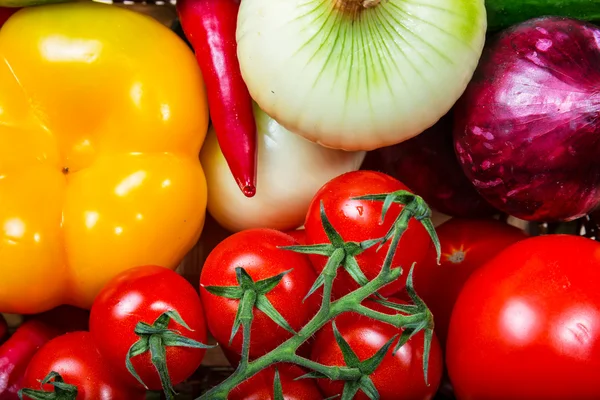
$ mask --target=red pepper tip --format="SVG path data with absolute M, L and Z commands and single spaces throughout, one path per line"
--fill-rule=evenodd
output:
M 242 192 L 245 196 L 249 198 L 253 197 L 256 193 L 256 188 L 254 185 L 250 184 L 245 184 L 247 185 L 240 185 Z

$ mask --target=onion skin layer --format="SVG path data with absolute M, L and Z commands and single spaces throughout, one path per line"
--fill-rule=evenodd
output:
M 370 150 L 402 142 L 430 127 L 448 112 L 464 91 L 473 74 L 483 48 L 487 23 L 484 0 L 387 0 L 357 13 L 340 11 L 339 4 L 356 0 L 249 0 L 241 2 L 237 26 L 238 58 L 242 75 L 252 97 L 265 112 L 287 129 L 323 146 L 351 151 Z
M 472 81 L 455 109 L 455 148 L 464 171 L 482 195 L 494 206 L 510 215 L 529 221 L 568 221 L 584 216 L 600 204 L 600 28 L 576 20 L 554 17 L 545 17 L 520 24 L 504 32 L 487 47 Z

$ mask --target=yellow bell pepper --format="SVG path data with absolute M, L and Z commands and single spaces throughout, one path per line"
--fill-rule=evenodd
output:
M 65 303 L 88 309 L 102 285 L 121 271 L 138 265 L 155 264 L 174 269 L 199 238 L 203 227 L 206 209 L 206 181 L 198 156 L 208 128 L 208 108 L 203 80 L 192 51 L 170 30 L 151 18 L 119 7 L 95 3 L 68 3 L 22 9 L 12 16 L 0 31 L 0 217 L 0 313 L 37 313 Z

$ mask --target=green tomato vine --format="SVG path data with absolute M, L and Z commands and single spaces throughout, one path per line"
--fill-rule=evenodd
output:
M 428 362 L 434 327 L 433 317 L 426 305 L 415 292 L 412 281 L 413 264 L 407 276 L 406 289 L 413 304 L 403 305 L 387 301 L 377 292 L 384 286 L 400 278 L 403 272 L 401 267 L 391 265 L 400 241 L 412 218 L 420 222 L 428 232 L 436 248 L 439 264 L 440 246 L 431 218 L 431 211 L 422 198 L 403 190 L 391 193 L 362 196 L 355 199 L 383 202 L 382 222 L 392 204 L 401 204 L 403 208 L 390 229 L 384 237 L 361 242 L 345 242 L 329 221 L 322 203 L 320 210 L 321 221 L 330 243 L 301 246 L 288 246 L 283 249 L 306 254 L 317 254 L 329 257 L 326 265 L 308 293 L 307 297 L 322 287 L 323 296 L 319 312 L 300 330 L 296 333 L 264 296 L 277 285 L 288 271 L 264 280 L 255 282 L 242 268 L 236 269 L 238 286 L 205 288 L 216 295 L 239 300 L 239 306 L 232 331 L 231 339 L 238 333 L 241 326 L 243 338 L 241 360 L 236 370 L 225 380 L 195 400 L 226 400 L 229 394 L 235 387 L 264 369 L 279 363 L 292 363 L 311 371 L 300 378 L 323 378 L 346 381 L 341 400 L 351 400 L 360 390 L 373 400 L 380 398 L 377 389 L 369 377 L 377 368 L 391 347 L 395 352 L 417 333 L 424 331 L 424 347 L 423 366 L 424 378 L 427 383 Z M 369 359 L 361 362 L 332 322 L 335 339 L 343 354 L 346 366 L 326 366 L 296 354 L 299 347 L 326 324 L 344 312 L 354 312 L 402 329 L 402 333 L 393 337 Z M 251 329 L 255 308 L 261 310 L 280 326 L 293 333 L 292 337 L 268 353 L 252 361 L 249 360 Z M 362 272 L 355 257 L 367 249 L 377 245 L 380 250 L 389 240 L 390 244 L 380 272 L 375 278 L 369 281 Z M 343 267 L 361 287 L 337 300 L 332 302 L 332 288 L 339 269 Z M 363 300 L 372 296 L 384 306 L 396 312 L 392 314 L 379 312 L 362 305 Z M 284 399 L 281 384 L 276 371 L 273 388 L 275 399 Z

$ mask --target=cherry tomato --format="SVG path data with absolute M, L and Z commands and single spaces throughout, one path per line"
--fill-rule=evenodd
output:
M 274 384 L 275 368 L 278 370 L 283 393 L 285 400 L 322 400 L 323 397 L 314 381 L 310 379 L 294 380 L 307 372 L 292 364 L 278 364 L 274 367 L 263 370 L 238 386 L 229 394 L 228 400 L 274 400 Z
M 385 174 L 371 171 L 356 171 L 341 175 L 328 182 L 318 191 L 310 204 L 305 223 L 306 237 L 307 244 L 329 243 L 321 222 L 320 211 L 320 203 L 323 202 L 325 211 L 332 225 L 345 241 L 354 241 L 358 242 L 383 237 L 393 224 L 402 209 L 401 205 L 393 204 L 387 213 L 384 223 L 380 223 L 383 203 L 378 201 L 352 200 L 353 197 L 371 194 L 389 193 L 400 190 L 409 190 L 404 184 Z M 407 271 L 414 261 L 419 263 L 426 255 L 431 239 L 420 222 L 412 219 L 402 237 L 393 261 L 393 267 L 401 266 Z M 379 273 L 389 247 L 389 242 L 378 251 L 376 246 L 370 248 L 356 257 L 359 267 L 370 281 Z M 332 290 L 336 298 L 355 290 L 359 286 L 346 271 L 340 268 Z M 400 291 L 405 286 L 405 277 L 392 283 L 381 289 L 380 294 L 390 296 Z M 318 272 L 322 271 L 327 261 L 327 257 L 319 255 L 311 255 L 311 260 Z
M 23 381 L 23 388 L 53 392 L 53 387 L 49 384 L 41 385 L 40 382 L 52 371 L 59 372 L 65 383 L 76 386 L 78 391 L 77 400 L 140 400 L 145 399 L 145 391 L 126 386 L 120 381 L 112 368 L 102 357 L 90 333 L 81 331 L 68 333 L 57 337 L 49 341 L 38 350 L 28 366 Z M 29 399 L 28 395 L 23 398 Z
M 205 307 L 209 330 L 219 343 L 241 355 L 242 329 L 237 333 L 231 346 L 228 345 L 235 317 L 240 301 L 217 296 L 208 292 L 205 286 L 238 286 L 236 275 L 236 267 L 243 267 L 255 282 L 275 276 L 286 271 L 292 270 L 265 296 L 273 306 L 294 330 L 298 331 L 317 313 L 320 303 L 319 296 L 314 294 L 303 301 L 317 277 L 307 256 L 277 247 L 297 245 L 294 239 L 285 233 L 269 229 L 251 229 L 236 233 L 223 241 L 209 254 L 201 272 L 200 289 L 202 301 Z M 275 323 L 265 314 L 255 307 L 250 346 L 250 357 L 258 357 L 268 352 L 293 335 Z
M 443 347 L 447 337 L 447 332 L 451 314 L 454 304 L 464 284 L 473 271 L 479 268 L 501 251 L 510 245 L 528 237 L 526 233 L 520 229 L 496 220 L 475 220 L 454 218 L 441 225 L 436 229 L 442 250 L 441 265 L 437 265 L 435 248 L 431 246 L 428 254 L 423 262 L 415 266 L 413 279 L 416 292 L 423 299 L 434 315 L 436 333 Z
M 451 320 L 447 345 L 447 368 L 458 399 L 515 400 L 546 399 L 599 399 L 600 395 L 600 282 L 600 243 L 581 237 L 566 235 L 548 235 L 525 239 L 510 246 L 481 268 L 474 272 L 465 285 L 455 305 Z
M 307 244 L 306 243 L 306 233 L 304 229 L 296 229 L 298 230 L 293 230 L 285 232 L 286 233 L 294 238 L 298 244 L 303 245 Z
M 199 296 L 194 287 L 174 271 L 157 266 L 142 266 L 128 270 L 109 281 L 94 301 L 91 311 L 90 322 L 90 331 L 102 354 L 111 365 L 115 374 L 126 378 L 129 385 L 140 385 L 127 369 L 125 362 L 130 347 L 141 338 L 133 332 L 139 321 L 151 324 L 166 311 L 175 310 L 191 330 L 171 319 L 167 327 L 185 337 L 206 344 L 207 332 L 203 309 Z M 181 382 L 193 374 L 200 364 L 205 354 L 205 349 L 174 346 L 166 346 L 166 361 L 171 381 L 174 385 Z M 161 390 L 160 378 L 151 360 L 149 351 L 131 358 L 135 370 L 149 389 Z
M 441 347 L 434 333 L 431 347 L 428 371 L 429 387 L 425 382 L 423 372 L 423 360 L 424 334 L 421 330 L 393 355 L 393 346 L 388 352 L 379 366 L 370 377 L 379 393 L 381 400 L 427 400 L 432 399 L 440 383 L 443 369 L 443 364 Z M 371 357 L 395 335 L 403 332 L 388 324 L 354 313 L 345 313 L 335 318 L 336 327 L 362 362 Z M 335 339 L 331 323 L 329 323 L 317 333 L 313 347 L 311 359 L 325 365 L 335 365 L 342 366 L 346 365 L 341 351 Z M 319 379 L 318 384 L 322 391 L 327 396 L 342 395 L 344 382 Z M 372 309 L 387 313 L 394 313 L 377 303 L 367 300 L 363 304 Z M 354 399 L 359 400 L 366 400 L 369 398 L 360 391 Z M 388 299 L 399 303 L 400 300 Z

